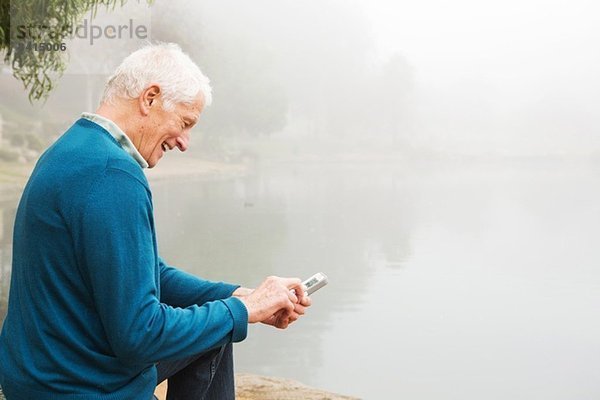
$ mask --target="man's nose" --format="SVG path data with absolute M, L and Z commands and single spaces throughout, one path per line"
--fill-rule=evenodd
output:
M 177 146 L 181 152 L 183 152 L 187 150 L 189 144 L 189 140 L 190 140 L 189 134 L 185 133 L 183 135 L 179 136 L 176 140 Z

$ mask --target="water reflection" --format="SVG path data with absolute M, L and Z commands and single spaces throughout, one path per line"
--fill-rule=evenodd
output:
M 261 169 L 246 177 L 228 181 L 202 182 L 169 181 L 153 187 L 161 253 L 171 262 L 202 276 L 217 279 L 225 279 L 253 286 L 268 275 L 307 277 L 318 271 L 324 271 L 330 278 L 329 286 L 315 295 L 310 315 L 286 332 L 279 332 L 267 327 L 251 326 L 250 339 L 237 348 L 239 369 L 258 373 L 286 376 L 310 382 L 318 380 L 327 352 L 323 347 L 323 338 L 343 313 L 359 311 L 374 271 L 381 262 L 388 268 L 399 269 L 410 252 L 410 237 L 412 222 L 412 195 L 406 186 L 403 171 L 384 167 L 356 168 L 351 165 L 309 166 L 296 165 Z M 350 346 L 350 339 L 340 338 L 339 346 Z
M 514 398 L 516 393 L 528 393 L 527 398 L 573 398 L 583 384 L 587 393 L 600 393 L 594 377 L 588 355 L 600 356 L 597 338 L 600 325 L 592 316 L 600 303 L 597 238 L 600 221 L 600 191 L 595 183 L 594 171 L 557 165 L 479 166 L 419 171 L 418 166 L 370 165 L 271 165 L 246 178 L 217 182 L 165 183 L 164 191 L 155 190 L 162 254 L 199 274 L 253 285 L 268 274 L 307 276 L 322 270 L 330 276 L 330 285 L 313 296 L 314 304 L 309 315 L 284 333 L 253 325 L 248 340 L 237 347 L 238 370 L 290 377 L 318 386 L 371 399 L 402 398 L 427 399 L 450 398 Z M 182 237 L 167 230 L 184 225 L 185 246 L 178 242 Z M 568 373 L 561 366 L 561 359 L 579 367 Z M 563 376 L 560 388 L 548 376 Z

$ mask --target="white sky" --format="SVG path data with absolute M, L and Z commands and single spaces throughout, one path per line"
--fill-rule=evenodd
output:
M 563 151 L 573 153 L 600 152 L 600 55 L 600 3 L 589 0 L 501 0 L 334 0 L 339 8 L 353 11 L 339 14 L 349 18 L 343 26 L 352 26 L 352 14 L 357 8 L 362 9 L 371 26 L 371 35 L 378 54 L 378 61 L 384 62 L 393 52 L 401 53 L 414 68 L 418 98 L 419 138 L 430 144 L 440 145 L 443 150 L 460 151 L 470 146 L 474 152 L 500 151 L 506 153 L 555 153 Z M 285 18 L 277 19 L 279 15 L 291 13 L 305 27 L 298 34 L 307 35 L 308 46 L 315 38 L 310 36 L 310 21 L 319 20 L 317 0 L 309 7 L 295 1 L 282 4 L 283 9 L 249 8 L 265 18 L 273 18 L 272 24 L 285 23 Z M 236 2 L 216 2 L 215 7 L 227 17 L 217 22 L 230 21 L 232 30 L 239 29 L 247 15 L 243 13 L 232 13 Z M 265 41 L 273 31 L 266 29 Z M 286 12 L 286 4 L 293 7 Z
M 454 144 L 459 147 L 479 141 L 480 149 L 516 144 L 529 150 L 535 148 L 547 153 L 576 152 L 600 151 L 600 143 L 597 133 L 600 126 L 600 3 L 587 0 L 556 1 L 522 0 L 491 1 L 461 0 L 446 1 L 442 0 L 399 1 L 389 0 L 354 0 L 367 12 L 381 61 L 396 51 L 403 54 L 415 69 L 417 83 L 435 96 L 446 97 L 449 103 L 455 95 L 455 108 L 438 105 L 441 111 L 450 114 L 443 125 L 461 129 L 471 116 L 468 111 L 470 106 L 479 107 L 483 104 L 485 111 L 505 119 L 508 127 L 513 116 L 519 114 L 527 127 L 526 135 L 516 129 L 492 133 L 475 124 L 472 135 L 466 132 Z M 483 121 L 493 128 L 501 125 L 493 121 Z
M 394 51 L 400 51 L 425 74 L 431 73 L 431 79 L 440 72 L 453 76 L 479 71 L 490 73 L 504 73 L 510 76 L 562 74 L 585 70 L 586 64 L 594 63 L 597 67 L 600 57 L 599 45 L 600 35 L 600 3 L 582 0 L 560 1 L 515 0 L 499 1 L 455 0 L 451 1 L 437 0 L 403 1 L 383 0 L 358 0 L 367 12 L 373 24 L 373 29 L 380 52 L 384 55 Z

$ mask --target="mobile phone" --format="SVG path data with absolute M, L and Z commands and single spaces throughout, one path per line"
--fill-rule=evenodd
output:
M 319 272 L 315 274 L 303 282 L 303 284 L 307 289 L 306 291 L 308 295 L 310 295 L 319 289 L 327 285 L 328 281 L 328 277 L 324 274 Z

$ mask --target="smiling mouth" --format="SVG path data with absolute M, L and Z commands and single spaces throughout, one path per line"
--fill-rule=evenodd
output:
M 169 150 L 170 150 L 170 149 L 167 144 L 166 142 L 163 142 L 161 146 L 162 146 L 163 153 L 164 152 L 165 152 Z

